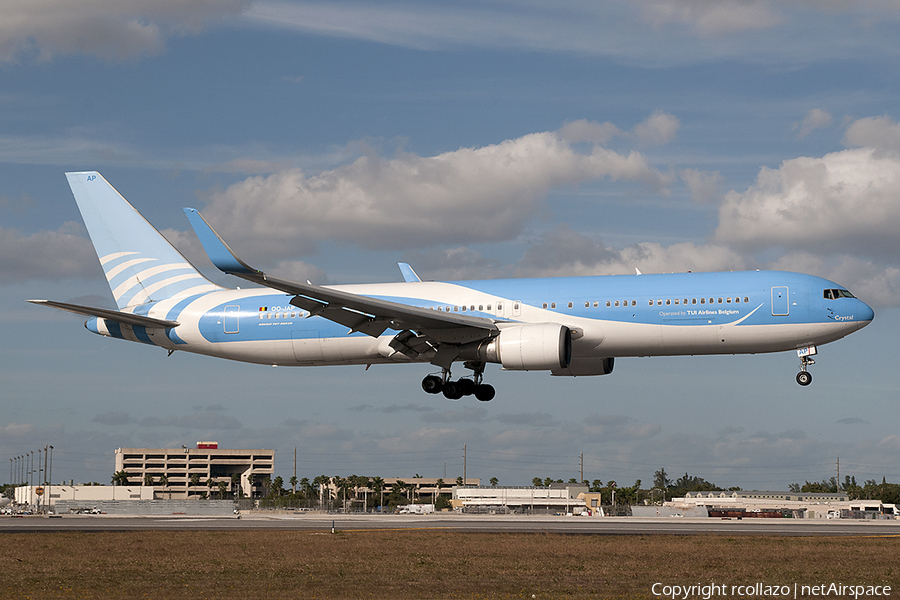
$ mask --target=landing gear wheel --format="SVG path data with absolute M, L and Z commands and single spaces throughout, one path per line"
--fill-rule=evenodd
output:
M 443 382 L 441 378 L 435 375 L 429 375 L 424 378 L 422 382 L 422 387 L 425 392 L 432 394 L 437 394 L 441 392 L 443 387 Z
M 476 389 L 476 385 L 474 381 L 469 379 L 461 379 L 458 381 L 459 387 L 460 385 L 462 395 L 465 396 L 473 395 Z
M 495 390 L 492 385 L 484 384 L 480 384 L 475 386 L 474 394 L 477 400 L 485 402 L 489 401 L 493 399 L 495 395 Z
M 462 385 L 457 381 L 448 381 L 443 384 L 443 394 L 447 399 L 454 400 L 459 400 L 464 395 Z
M 797 374 L 796 379 L 797 383 L 802 386 L 806 386 L 810 385 L 812 381 L 812 374 L 806 371 L 802 371 Z

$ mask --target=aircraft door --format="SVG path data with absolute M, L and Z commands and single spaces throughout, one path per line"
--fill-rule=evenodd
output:
M 224 334 L 234 334 L 239 333 L 239 318 L 240 306 L 236 305 L 225 306 L 225 312 L 223 321 Z
M 787 286 L 774 286 L 771 291 L 772 313 L 773 316 L 789 316 L 789 295 Z

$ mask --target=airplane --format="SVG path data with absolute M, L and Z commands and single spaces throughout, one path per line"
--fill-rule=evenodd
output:
M 872 323 L 875 311 L 837 283 L 811 275 L 777 271 L 713 272 L 621 275 L 460 281 L 423 281 L 408 264 L 399 263 L 404 282 L 324 286 L 281 279 L 253 268 L 239 258 L 195 208 L 183 210 L 215 268 L 260 287 L 227 289 L 208 280 L 96 171 L 66 173 L 69 183 L 118 307 L 114 310 L 43 300 L 28 301 L 90 317 L 84 325 L 92 333 L 161 347 L 169 352 L 184 351 L 239 361 L 278 366 L 302 366 L 430 363 L 436 370 L 422 380 L 423 391 L 455 400 L 471 395 L 483 402 L 495 398 L 495 388 L 483 381 L 487 363 L 513 371 L 545 371 L 555 376 L 593 376 L 611 374 L 617 357 L 744 354 L 796 351 L 801 361 L 796 380 L 803 387 L 813 381 L 809 368 L 820 346 L 840 339 Z M 455 380 L 450 370 L 458 363 L 473 374 Z
M 11 499 L 7 498 L 2 494 L 0 494 L 0 508 L 1 508 L 11 503 Z

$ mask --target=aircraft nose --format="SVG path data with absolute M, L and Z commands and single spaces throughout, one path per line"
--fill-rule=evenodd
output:
M 863 302 L 858 300 L 858 304 L 856 313 L 857 315 L 857 320 L 859 324 L 859 328 L 865 327 L 867 325 L 874 319 L 874 310 L 870 306 Z

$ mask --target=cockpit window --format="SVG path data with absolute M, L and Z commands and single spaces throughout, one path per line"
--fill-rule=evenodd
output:
M 844 289 L 824 289 L 824 298 L 826 299 L 833 300 L 841 298 L 856 298 L 848 290 Z

